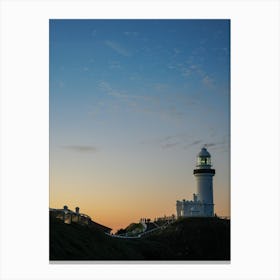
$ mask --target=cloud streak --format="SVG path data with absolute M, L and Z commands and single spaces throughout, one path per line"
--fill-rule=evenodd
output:
M 126 91 L 122 90 L 116 90 L 112 88 L 110 84 L 105 81 L 101 81 L 98 86 L 99 86 L 99 88 L 107 94 L 107 95 L 122 99 L 141 99 L 145 100 L 149 99 L 149 97 L 142 95 L 127 94 Z
M 183 118 L 184 112 L 181 107 L 177 104 L 179 99 L 181 100 L 181 104 L 188 107 L 194 105 L 194 103 L 187 101 L 179 95 L 175 94 L 162 94 L 160 97 L 146 94 L 136 95 L 138 94 L 132 94 L 125 90 L 116 89 L 111 86 L 108 82 L 104 81 L 100 81 L 97 87 L 107 95 L 114 97 L 116 102 L 125 102 L 126 108 L 129 108 L 135 112 L 139 112 L 147 114 L 155 114 L 159 116 L 163 120 L 170 119 L 174 120 L 179 121 Z M 158 86 L 160 92 L 165 91 L 163 90 L 169 86 L 166 84 L 154 84 L 153 87 Z
M 163 145 L 162 146 L 163 149 L 167 149 L 175 147 L 179 145 L 181 143 L 179 142 L 176 142 L 172 143 L 167 143 Z
M 205 69 L 204 64 L 204 59 L 206 50 L 203 46 L 199 46 L 199 47 L 194 49 L 191 53 L 186 59 L 182 59 L 178 60 L 177 56 L 180 54 L 180 50 L 176 48 L 174 49 L 173 50 L 174 54 L 171 59 L 167 65 L 167 68 L 172 71 L 176 71 L 183 77 L 187 79 L 191 79 L 196 76 L 200 81 L 202 85 L 207 87 L 208 89 L 212 89 L 215 87 L 214 78 L 210 76 Z M 204 44 L 204 40 L 203 43 L 201 44 Z
M 161 148 L 165 150 L 168 149 L 180 147 L 186 142 L 189 136 L 188 137 L 188 133 L 180 133 L 182 134 L 170 135 L 169 135 L 165 137 L 160 139 L 156 139 L 155 143 L 160 145 Z
M 202 143 L 202 140 L 197 140 L 188 145 L 191 146 L 197 145 Z
M 214 82 L 212 78 L 210 78 L 207 74 L 202 80 L 203 84 L 209 88 L 212 88 L 214 86 L 213 82 Z
M 113 41 L 107 40 L 104 42 L 106 46 L 107 46 L 120 55 L 127 57 L 131 56 L 131 53 L 126 49 L 118 43 Z
M 65 145 L 61 146 L 61 148 L 77 152 L 84 153 L 94 153 L 98 150 L 97 149 L 95 146 L 79 145 Z
M 135 31 L 125 31 L 123 34 L 127 36 L 134 36 L 135 37 L 139 35 L 139 33 Z

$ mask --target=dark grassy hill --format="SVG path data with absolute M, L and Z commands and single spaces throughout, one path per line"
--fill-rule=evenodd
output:
M 185 260 L 183 259 L 192 260 L 230 260 L 230 220 L 225 220 L 217 218 L 185 218 L 175 222 L 165 229 L 159 232 L 158 231 L 146 238 L 151 242 L 156 242 L 160 244 L 165 244 L 169 249 L 168 255 L 170 259 Z
M 62 221 L 54 218 L 50 218 L 50 260 L 95 260 L 118 259 L 130 258 L 134 255 L 137 259 L 142 257 L 134 250 L 119 240 L 114 239 L 108 236 L 98 228 L 91 227 L 74 223 L 70 224 L 66 224 Z
M 91 228 L 74 223 L 70 224 L 64 224 L 61 220 L 50 218 L 50 260 L 230 260 L 230 221 L 216 218 L 187 218 L 179 220 L 169 226 L 165 230 L 160 230 L 139 239 L 123 239 L 113 238 L 104 234 L 99 228 Z

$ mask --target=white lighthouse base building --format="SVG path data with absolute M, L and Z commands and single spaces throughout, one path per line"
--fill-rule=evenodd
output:
M 196 178 L 197 184 L 197 194 L 193 194 L 193 200 L 187 200 L 183 199 L 182 201 L 177 200 L 176 205 L 177 217 L 210 217 L 214 216 L 213 191 L 213 177 L 215 174 L 215 169 L 211 169 L 211 156 L 205 147 L 203 147 L 197 157 L 197 162 L 196 169 L 194 169 L 193 173 Z
M 187 200 L 183 199 L 182 201 L 177 200 L 176 204 L 177 216 L 178 217 L 210 217 L 214 216 L 213 212 L 214 208 L 214 204 L 209 204 L 211 205 L 202 202 L 198 200 L 198 196 L 197 194 L 193 194 L 193 200 Z

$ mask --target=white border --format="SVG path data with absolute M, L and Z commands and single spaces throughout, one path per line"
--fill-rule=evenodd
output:
M 1 151 L 1 263 L 0 272 L 1 279 L 171 279 L 279 279 L 279 185 L 279 45 L 279 1 L 273 1 L 148 1 L 17 1 L 9 0 L 1 2 Z M 48 18 L 231 18 L 231 40 L 232 44 L 231 61 L 232 84 L 231 89 L 231 145 L 232 259 L 230 264 L 177 264 L 169 265 L 149 264 L 141 265 L 91 264 L 59 265 L 49 264 L 48 256 L 48 62 Z

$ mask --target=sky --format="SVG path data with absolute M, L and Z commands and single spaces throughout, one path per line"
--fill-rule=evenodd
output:
M 72 209 L 79 205 L 81 212 L 89 215 L 95 221 L 110 227 L 115 231 L 143 217 L 154 218 L 176 214 L 176 200 L 192 200 L 192 194 L 196 192 L 196 183 L 193 173 L 197 155 L 205 144 L 212 157 L 212 163 L 217 172 L 213 179 L 215 213 L 222 216 L 230 216 L 230 20 L 50 20 L 49 89 L 50 94 L 50 208 L 61 208 L 65 205 Z

